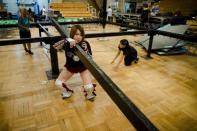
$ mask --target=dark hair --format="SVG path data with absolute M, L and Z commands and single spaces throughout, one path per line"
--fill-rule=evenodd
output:
M 127 47 L 128 45 L 129 47 L 129 43 L 128 40 L 124 39 L 123 38 L 120 42 L 121 44 Z
M 73 25 L 70 31 L 70 37 L 73 38 L 74 38 L 75 33 L 76 35 L 77 30 L 79 30 L 81 34 L 82 38 L 82 42 L 84 40 L 85 36 L 85 32 L 82 26 L 78 25 L 74 25 L 74 27 Z

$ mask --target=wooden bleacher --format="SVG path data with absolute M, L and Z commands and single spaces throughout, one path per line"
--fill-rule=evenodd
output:
M 61 3 L 52 3 L 51 2 L 50 7 L 51 5 L 55 12 L 56 11 L 60 11 L 60 13 L 61 13 L 63 17 L 68 18 L 91 18 L 93 17 L 89 10 L 88 9 L 86 4 L 82 2 L 65 2 Z
M 181 1 L 179 0 L 163 0 L 161 1 L 160 1 L 159 5 L 160 9 L 160 13 L 171 12 L 173 13 L 179 10 L 180 12 L 181 10 L 182 15 L 186 16 L 190 14 L 193 11 L 197 9 L 196 7 L 197 3 L 196 5 L 196 0 L 188 0 L 179 2 Z
M 4 5 L 2 4 L 0 4 L 0 11 L 4 11 Z

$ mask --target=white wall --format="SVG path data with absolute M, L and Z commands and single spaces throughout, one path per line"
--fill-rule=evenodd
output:
M 7 11 L 12 13 L 13 14 L 17 14 L 18 8 L 16 1 L 17 0 L 3 0 L 3 3 L 7 4 L 6 5 L 6 7 Z
M 19 7 L 17 5 L 17 0 L 3 0 L 3 3 L 7 4 L 6 5 L 6 7 L 7 11 L 12 13 L 13 14 L 17 14 L 18 12 Z M 37 1 L 38 4 L 40 9 L 40 11 L 45 4 L 45 8 L 48 9 L 48 0 L 23 0 L 19 0 L 20 3 L 32 3 L 36 1 Z M 26 7 L 27 9 L 31 7 L 32 11 L 34 11 L 34 7 L 28 6 Z M 49 0 L 50 1 L 52 0 Z
M 48 8 L 48 0 L 37 0 L 38 3 L 40 7 L 40 11 L 43 7 L 44 5 L 47 10 Z
M 112 7 L 112 6 L 115 2 L 115 0 L 107 0 L 107 9 L 109 5 L 110 6 Z

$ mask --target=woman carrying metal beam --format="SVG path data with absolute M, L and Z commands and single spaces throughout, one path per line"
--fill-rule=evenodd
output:
M 85 52 L 86 53 L 91 56 L 92 54 L 91 48 L 89 44 L 85 39 L 84 41 L 85 34 L 84 29 L 79 25 L 75 25 L 71 28 L 70 35 L 71 38 L 68 38 L 64 40 L 62 40 L 54 44 L 54 48 L 57 49 L 61 49 L 62 47 L 65 51 L 66 61 L 66 63 L 63 70 L 58 77 L 55 83 L 62 91 L 62 99 L 70 97 L 73 93 L 73 90 L 69 89 L 65 83 L 74 73 L 80 73 L 81 78 L 83 82 L 84 86 L 83 85 L 85 95 L 88 100 L 94 100 L 94 99 L 96 95 L 94 91 L 95 91 L 95 84 L 92 84 L 92 81 L 90 72 L 88 70 L 80 60 L 79 58 L 74 52 L 75 48 L 74 50 L 73 45 L 74 47 L 77 43 Z

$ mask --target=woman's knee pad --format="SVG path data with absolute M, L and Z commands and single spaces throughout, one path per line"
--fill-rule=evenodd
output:
M 57 79 L 56 78 L 55 85 L 60 88 L 61 86 L 62 88 L 62 84 L 63 82 L 61 80 Z
M 92 93 L 96 95 L 95 91 L 97 90 L 95 90 L 96 84 L 87 84 L 83 86 L 84 88 L 84 92 L 87 93 Z
M 67 86 L 64 82 L 58 79 L 55 81 L 55 85 L 61 90 L 65 92 L 65 91 L 69 91 L 73 93 L 73 92 L 74 91 L 67 87 Z
M 86 91 L 90 91 L 90 90 L 94 91 L 94 87 L 93 84 L 88 84 L 84 85 L 85 92 Z
M 94 100 L 94 99 L 96 95 L 95 91 L 94 93 L 96 85 L 94 84 L 86 84 L 88 85 L 84 85 L 84 91 L 85 95 L 88 100 Z

